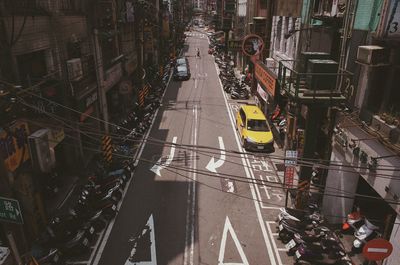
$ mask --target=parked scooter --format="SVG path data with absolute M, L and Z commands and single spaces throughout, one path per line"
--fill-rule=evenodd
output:
M 298 265 L 339 265 L 352 265 L 351 261 L 346 254 L 343 248 L 339 249 L 335 249 L 331 250 L 327 248 L 326 251 L 321 251 L 321 247 L 312 247 L 304 245 L 300 245 L 295 253 L 295 264 Z
M 314 204 L 312 203 L 307 206 L 307 210 L 303 210 L 293 209 L 285 207 L 286 208 L 280 208 L 280 212 L 278 215 L 278 221 L 280 221 L 283 219 L 291 219 L 295 221 L 299 221 L 303 219 L 305 216 L 310 215 L 314 213 L 319 211 L 319 208 L 317 204 Z
M 63 256 L 59 249 L 54 247 L 49 248 L 45 248 L 42 246 L 34 243 L 31 249 L 31 254 L 32 256 L 38 264 L 49 265 L 60 265 L 65 264 Z M 26 265 L 32 264 L 30 260 Z
M 289 255 L 293 255 L 297 249 L 301 245 L 320 245 L 322 241 L 324 241 L 324 245 L 330 248 L 335 248 L 339 244 L 339 240 L 335 233 L 328 228 L 321 226 L 322 227 L 317 227 L 308 232 L 299 233 L 295 233 L 292 240 L 289 241 L 285 246 L 287 250 Z
M 90 183 L 86 185 L 82 191 L 80 198 L 82 200 L 87 201 L 92 204 L 95 200 L 97 202 L 105 200 L 112 199 L 117 202 L 121 200 L 123 192 L 122 186 L 123 182 L 122 179 L 117 178 L 112 181 L 109 182 L 102 185 L 97 185 L 94 183 Z
M 341 232 L 345 234 L 354 233 L 354 231 L 356 231 L 365 223 L 364 219 L 364 215 L 362 214 L 361 213 L 360 209 L 357 207 L 356 211 L 353 212 L 347 215 L 346 219 L 342 225 L 342 227 Z
M 309 231 L 318 226 L 319 223 L 315 221 L 303 221 L 305 220 L 300 221 L 300 222 L 288 219 L 288 220 L 283 219 L 279 222 L 278 231 L 278 235 L 280 239 L 281 239 L 283 243 L 286 243 L 290 241 L 295 233 L 301 233 L 305 231 Z
M 87 216 L 89 212 L 90 213 L 97 212 L 101 211 L 102 216 L 107 220 L 111 220 L 112 219 L 116 216 L 117 212 L 117 202 L 112 199 L 110 199 L 99 201 L 89 202 L 80 199 L 72 210 L 76 215 L 81 216 Z
M 355 239 L 353 242 L 352 252 L 356 253 L 360 253 L 362 250 L 365 243 L 379 236 L 380 235 L 378 231 L 379 227 L 373 224 L 367 219 L 365 217 L 365 223 L 354 233 Z

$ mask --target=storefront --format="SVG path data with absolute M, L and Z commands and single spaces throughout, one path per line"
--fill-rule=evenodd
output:
M 331 164 L 340 164 L 341 166 L 330 169 L 326 181 L 323 202 L 323 212 L 327 219 L 331 223 L 341 223 L 347 214 L 353 211 L 357 205 L 364 215 L 379 227 L 379 231 L 385 239 L 390 240 L 393 246 L 393 260 L 386 264 L 398 264 L 398 260 L 400 248 L 398 237 L 400 207 L 398 203 L 400 193 L 399 184 L 396 171 L 400 166 L 400 160 L 388 147 L 383 147 L 379 140 L 373 137 L 363 129 L 355 125 L 353 120 L 343 117 L 339 117 L 339 123 L 334 138 L 331 160 Z

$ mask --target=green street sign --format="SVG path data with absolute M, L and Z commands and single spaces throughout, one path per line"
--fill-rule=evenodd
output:
M 0 197 L 0 221 L 11 222 L 21 224 L 23 224 L 23 220 L 22 215 L 20 208 L 19 203 L 17 200 L 8 198 Z

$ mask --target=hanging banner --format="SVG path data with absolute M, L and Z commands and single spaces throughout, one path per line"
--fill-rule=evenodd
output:
M 276 84 L 276 80 L 275 76 L 271 73 L 269 71 L 267 67 L 262 63 L 258 61 L 255 65 L 255 76 L 256 78 L 262 85 L 266 90 L 271 97 L 275 97 Z
M 260 97 L 266 102 L 268 101 L 268 95 L 265 91 L 260 85 L 261 84 L 257 84 L 257 91 Z
M 253 34 L 250 34 L 245 37 L 242 43 L 242 50 L 245 55 L 250 57 L 253 56 L 257 55 L 261 53 L 264 47 L 264 43 L 261 37 L 257 35 Z

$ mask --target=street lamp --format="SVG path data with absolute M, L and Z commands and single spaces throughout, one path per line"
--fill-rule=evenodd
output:
M 293 28 L 288 31 L 288 32 L 284 34 L 284 38 L 287 39 L 293 36 L 295 34 L 293 33 L 309 30 L 322 28 L 324 27 L 318 26 L 314 27 L 311 27 L 299 29 L 293 29 Z M 326 26 L 325 28 L 327 28 Z

